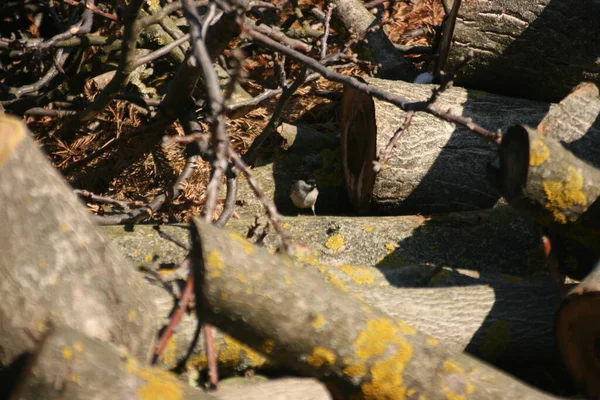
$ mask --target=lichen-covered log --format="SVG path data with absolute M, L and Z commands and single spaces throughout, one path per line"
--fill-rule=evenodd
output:
M 518 125 L 509 129 L 503 139 L 499 150 L 500 166 L 498 170 L 489 170 L 495 175 L 501 191 L 511 205 L 551 230 L 552 235 L 558 238 L 556 249 L 565 256 L 580 257 L 575 253 L 567 254 L 565 250 L 577 243 L 591 253 L 584 256 L 593 259 L 600 255 L 600 203 L 597 199 L 600 195 L 600 170 L 579 159 L 553 139 L 539 135 L 532 129 L 523 125 Z M 588 260 L 587 264 L 569 265 L 565 272 L 580 280 L 593 266 Z
M 232 386 L 226 381 L 220 383 L 219 390 L 212 394 L 217 398 L 223 400 L 263 400 L 268 397 L 269 400 L 296 400 L 300 399 L 321 400 L 331 400 L 332 398 L 329 392 L 324 385 L 315 379 L 301 378 L 283 378 L 256 383 L 243 383 L 236 386 Z
M 560 103 L 551 105 L 548 113 L 536 128 L 539 135 L 550 137 L 563 143 L 565 147 L 578 157 L 596 167 L 600 167 L 600 121 L 597 117 L 600 113 L 600 97 L 598 87 L 592 83 L 586 82 L 579 85 L 566 97 Z
M 21 120 L 5 115 L 0 115 L 0 220 L 4 223 L 0 233 L 0 293 L 3 299 L 0 305 L 0 366 L 5 367 L 18 357 L 31 350 L 46 330 L 47 324 L 70 326 L 90 336 L 124 346 L 137 357 L 144 360 L 158 328 L 152 288 L 144 286 L 143 279 L 99 232 L 83 206 L 63 179 L 49 162 L 29 133 Z
M 295 264 L 291 258 L 274 256 L 242 239 L 196 220 L 193 225 L 191 255 L 197 280 L 196 288 L 196 305 L 199 316 L 268 355 L 282 365 L 325 381 L 335 397 L 343 398 L 356 395 L 362 398 L 378 399 L 382 398 L 397 399 L 422 395 L 432 399 L 445 399 L 449 397 L 467 396 L 472 399 L 502 399 L 506 398 L 541 399 L 550 397 L 464 354 L 452 355 L 435 338 L 421 334 L 414 327 L 399 319 L 395 319 L 323 281 L 313 270 Z
M 431 213 L 481 209 L 493 206 L 498 200 L 498 192 L 486 181 L 485 172 L 487 163 L 494 159 L 496 149 L 467 130 L 423 113 L 416 113 L 407 131 L 403 133 L 386 167 L 376 174 L 373 168 L 373 162 L 382 152 L 395 132 L 404 122 L 406 114 L 395 106 L 373 98 L 350 87 L 345 87 L 342 99 L 341 129 L 342 133 L 342 159 L 347 190 L 354 209 L 360 213 L 399 214 Z M 492 131 L 508 127 L 517 123 L 539 123 L 547 112 L 548 104 L 456 88 L 444 92 L 438 101 L 439 107 L 470 118 Z M 427 100 L 434 86 L 375 79 L 367 79 L 368 84 L 385 89 L 413 101 Z
M 317 263 L 330 266 L 339 266 L 348 264 L 375 266 L 384 271 L 388 268 L 413 264 L 439 264 L 487 273 L 503 273 L 522 276 L 545 273 L 546 269 L 540 245 L 538 232 L 534 224 L 520 215 L 508 205 L 474 212 L 454 213 L 442 216 L 351 217 L 335 216 L 321 217 L 305 216 L 284 218 L 282 224 L 287 233 L 297 242 L 309 246 L 308 257 Z M 154 254 L 158 254 L 157 263 L 181 261 L 185 253 L 174 245 L 163 240 L 148 226 L 139 225 L 133 232 L 126 232 L 123 227 L 104 227 L 104 232 L 125 254 L 137 263 L 145 263 L 144 257 L 152 260 Z M 248 232 L 248 227 L 254 222 L 253 215 L 228 221 L 227 227 L 243 235 Z M 163 229 L 183 241 L 187 242 L 187 227 L 174 225 Z M 278 246 L 279 240 L 274 232 L 265 237 L 265 246 L 273 252 Z
M 367 48 L 371 55 L 374 62 L 380 65 L 379 76 L 389 79 L 397 79 L 412 82 L 417 74 L 413 65 L 403 57 L 401 53 L 397 51 L 382 29 L 372 29 L 377 25 L 376 17 L 372 14 L 364 7 L 363 3 L 357 0 L 333 0 L 332 2 L 336 7 L 334 11 L 334 16 L 341 21 L 345 29 L 362 38 L 366 39 L 363 47 Z
M 203 400 L 216 400 L 216 398 L 199 390 L 194 389 L 183 382 L 174 374 L 157 369 L 144 367 L 134 358 L 111 344 L 101 342 L 70 328 L 62 327 L 52 330 L 42 342 L 28 368 L 24 370 L 17 388 L 11 398 L 15 400 L 61 399 L 76 400 L 92 399 L 101 400 L 126 399 L 136 400 L 159 399 Z
M 273 199 L 279 211 L 285 214 L 297 215 L 300 211 L 294 206 L 289 196 L 290 186 L 298 180 L 315 179 L 320 192 L 316 205 L 316 215 L 329 214 L 337 214 L 351 211 L 344 186 L 339 149 L 339 136 L 300 126 L 282 124 L 277 130 L 284 140 L 282 147 L 275 150 L 275 155 L 271 152 L 265 157 L 259 153 L 253 169 L 253 175 L 269 198 Z M 241 214 L 251 216 L 257 213 L 262 214 L 265 209 L 258 200 L 244 177 L 240 177 L 238 196 L 242 201 L 235 209 Z
M 584 280 L 565 297 L 557 314 L 556 321 L 556 340 L 565 365 L 580 391 L 590 398 L 600 398 L 600 371 L 598 347 L 600 340 L 600 309 L 598 305 L 600 298 L 600 263 Z
M 458 351 L 466 350 L 491 362 L 511 368 L 510 363 L 531 363 L 556 356 L 552 340 L 553 316 L 559 301 L 554 284 L 547 280 L 531 279 L 487 272 L 480 273 L 472 269 L 479 268 L 485 271 L 497 271 L 491 258 L 469 259 L 469 270 L 437 269 L 433 266 L 411 263 L 405 255 L 389 256 L 388 264 L 382 263 L 376 267 L 352 265 L 341 247 L 337 256 L 317 242 L 308 242 L 318 250 L 298 254 L 299 258 L 317 270 L 323 278 L 354 295 L 360 296 L 369 304 L 382 309 L 392 316 L 404 319 L 424 332 L 444 340 L 449 348 Z M 132 233 L 118 227 L 106 227 L 105 232 L 135 264 L 145 264 L 152 268 L 148 260 L 154 260 L 154 267 L 179 264 L 187 252 L 159 238 L 149 226 L 137 226 Z M 351 249 L 359 244 L 369 248 L 360 237 L 380 239 L 381 254 L 386 255 L 385 241 L 396 232 L 393 228 L 406 223 L 408 217 L 360 219 L 353 233 L 348 232 L 352 226 L 349 219 L 340 222 L 343 232 L 334 237 L 347 241 L 348 250 L 360 255 L 362 247 Z M 242 370 L 246 368 L 265 368 L 265 358 L 250 351 L 237 341 L 216 332 L 218 359 L 221 370 Z M 505 249 L 496 248 L 497 244 L 504 242 L 505 236 L 492 228 L 510 213 L 486 223 L 482 221 L 481 234 L 478 229 L 457 237 L 467 248 L 466 239 L 482 235 L 489 228 L 489 238 L 482 237 L 482 255 L 486 246 L 491 254 L 501 250 L 509 263 L 519 263 L 511 252 L 510 246 L 519 246 L 519 240 L 508 241 Z M 187 317 L 158 362 L 172 368 L 183 357 L 191 341 L 195 327 L 193 318 Z M 294 218 L 286 221 L 294 237 L 303 233 L 307 239 L 311 234 L 307 232 L 309 224 L 318 232 L 321 226 L 325 229 L 331 218 Z M 188 364 L 204 369 L 207 365 L 203 346 L 199 343 Z M 188 230 L 180 226 L 164 226 L 164 230 L 181 241 L 188 243 Z M 459 221 L 454 219 L 454 229 L 434 236 L 440 239 L 457 236 L 460 231 Z M 418 236 L 413 241 L 424 246 L 412 248 L 408 243 L 404 251 L 422 249 L 424 255 L 430 248 L 425 239 Z M 232 220 L 231 230 L 243 233 L 248 222 Z M 475 229 L 478 218 L 462 219 L 463 230 Z M 167 309 L 172 306 L 170 297 L 164 294 L 156 299 Z M 528 258 L 525 249 L 514 247 L 514 253 L 521 253 L 522 261 Z M 442 248 L 457 249 L 457 244 L 442 243 Z M 267 247 L 274 249 L 276 245 L 274 238 L 268 240 Z M 462 253 L 451 255 L 459 262 Z M 367 257 L 377 257 L 377 252 L 373 252 Z M 405 228 L 417 230 L 412 224 Z M 469 250 L 475 258 L 475 250 Z M 531 274 L 538 270 L 526 270 Z M 327 241 L 325 232 L 322 241 Z M 514 236 L 520 237 L 515 229 Z M 165 275 L 168 269 L 161 269 Z
M 491 1 L 462 1 L 454 32 L 454 40 L 448 64 L 450 66 L 472 49 L 476 56 L 457 74 L 457 84 L 501 94 L 556 102 L 568 94 L 571 89 L 582 81 L 600 82 L 600 70 L 597 63 L 597 56 L 600 52 L 600 43 L 594 39 L 600 35 L 600 27 L 597 22 L 600 17 L 600 4 L 593 1 L 538 0 L 532 1 L 495 0 Z

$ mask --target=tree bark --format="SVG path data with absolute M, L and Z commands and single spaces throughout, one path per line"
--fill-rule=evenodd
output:
M 376 174 L 373 169 L 373 162 L 382 152 L 397 129 L 402 125 L 407 114 L 395 106 L 372 98 L 349 87 L 345 87 L 342 100 L 341 128 L 342 132 L 342 158 L 347 189 L 353 208 L 363 214 L 423 214 L 481 209 L 493 206 L 499 198 L 496 190 L 486 181 L 486 165 L 495 158 L 496 147 L 486 143 L 463 127 L 456 127 L 451 124 L 424 113 L 418 113 L 413 117 L 412 124 L 399 140 L 386 167 Z M 454 113 L 469 117 L 486 128 L 495 131 L 519 123 L 539 124 L 548 110 L 548 104 L 456 88 L 452 88 L 443 93 L 437 103 L 442 109 L 450 108 Z M 411 101 L 423 101 L 430 97 L 433 86 L 375 79 L 366 79 L 370 85 L 386 89 Z
M 456 81 L 458 85 L 516 97 L 556 102 L 568 94 L 573 87 L 583 81 L 600 82 L 600 69 L 597 63 L 597 57 L 600 52 L 600 44 L 596 39 L 600 34 L 600 27 L 597 23 L 600 17 L 600 5 L 592 1 L 574 2 L 563 0 L 534 0 L 526 1 L 499 0 L 495 1 L 462 1 L 454 32 L 454 42 L 448 63 L 449 67 L 471 49 L 476 57 L 457 73 Z
M 500 168 L 496 174 L 501 192 L 511 205 L 549 229 L 559 240 L 578 243 L 590 254 L 584 254 L 584 260 L 590 257 L 597 259 L 600 254 L 600 203 L 598 199 L 600 195 L 600 170 L 582 161 L 554 140 L 538 135 L 535 130 L 523 125 L 518 125 L 511 128 L 504 136 L 499 150 Z M 565 273 L 579 280 L 588 273 L 593 264 L 583 263 L 572 267 Z M 567 254 L 571 257 L 579 257 L 579 254 Z M 568 248 L 568 243 L 564 243 L 564 247 Z
M 537 127 L 538 134 L 545 137 L 550 137 L 561 142 L 565 147 L 579 158 L 596 167 L 600 168 L 600 121 L 597 117 L 600 113 L 600 97 L 598 87 L 592 83 L 586 82 L 579 85 L 566 97 L 560 103 L 551 105 L 548 113 Z
M 474 238 L 489 230 L 489 238 L 479 237 L 488 246 L 482 246 L 480 254 L 472 248 L 467 252 L 451 255 L 447 262 L 452 265 L 452 257 L 465 262 L 464 267 L 479 267 L 483 272 L 445 268 L 438 270 L 423 258 L 429 265 L 411 262 L 410 254 L 386 254 L 385 244 L 403 230 L 416 232 L 420 229 L 408 220 L 412 217 L 361 219 L 362 225 L 354 226 L 349 222 L 337 220 L 343 231 L 341 235 L 348 252 L 353 252 L 357 258 L 366 253 L 360 260 L 368 263 L 352 262 L 343 249 L 334 256 L 322 243 L 327 241 L 325 233 L 322 239 L 307 241 L 313 250 L 300 258 L 319 271 L 325 279 L 345 288 L 351 294 L 362 297 L 368 304 L 386 311 L 391 316 L 404 319 L 424 332 L 445 341 L 448 347 L 454 351 L 468 351 L 488 361 L 511 368 L 516 363 L 532 363 L 556 357 L 552 335 L 554 312 L 557 308 L 559 299 L 553 281 L 499 274 L 500 269 L 484 252 L 502 254 L 508 264 L 517 262 L 510 246 L 519 246 L 519 236 L 513 241 L 503 243 L 506 236 L 492 227 L 505 217 L 497 215 L 493 222 L 476 225 L 482 219 L 462 219 L 462 227 L 458 228 L 458 218 L 445 222 L 458 230 L 444 230 L 443 224 L 438 225 L 439 233 L 415 237 L 412 245 L 407 241 L 399 246 L 409 251 L 432 251 L 433 242 L 427 242 L 427 238 L 453 237 L 469 249 L 468 238 Z M 144 264 L 150 268 L 157 268 L 146 260 L 153 260 L 160 265 L 177 265 L 186 255 L 185 251 L 158 237 L 149 226 L 137 226 L 134 232 L 127 232 L 119 227 L 105 227 L 105 234 L 137 265 Z M 223 370 L 242 370 L 248 367 L 265 368 L 266 359 L 248 351 L 235 342 L 216 333 L 219 364 Z M 193 318 L 187 316 L 159 362 L 173 368 L 186 352 L 192 339 L 195 326 Z M 312 217 L 289 222 L 288 232 L 300 240 L 318 236 L 317 232 L 326 227 L 329 219 Z M 189 243 L 188 230 L 177 226 L 169 226 L 162 229 L 184 243 Z M 207 366 L 204 349 L 200 343 L 194 351 L 190 363 L 203 369 Z M 228 226 L 232 230 L 244 234 L 250 220 L 239 221 L 232 220 Z M 156 299 L 165 305 L 164 315 L 171 306 L 171 299 L 165 294 Z M 375 239 L 383 251 L 368 253 L 371 241 Z M 277 248 L 276 238 L 272 237 L 265 242 L 269 249 Z M 369 267 L 368 260 L 382 259 L 377 267 Z M 458 246 L 447 243 L 438 243 L 440 248 L 451 249 Z M 523 248 L 523 261 L 534 258 Z M 471 231 L 458 236 L 459 229 Z M 519 266 L 521 274 L 526 271 L 527 266 Z M 507 247 L 503 250 L 495 246 L 502 243 Z M 436 231 L 434 226 L 428 225 L 427 230 Z M 462 259 L 467 253 L 474 258 Z M 365 227 L 373 230 L 368 233 L 364 231 Z M 506 335 L 497 337 L 494 332 Z
M 131 399 L 139 400 L 152 399 L 214 400 L 217 398 L 198 390 L 194 389 L 178 379 L 176 375 L 165 371 L 140 366 L 138 361 L 112 345 L 95 340 L 73 329 L 64 327 L 52 330 L 41 344 L 29 368 L 24 372 L 16 390 L 11 398 L 15 400 L 61 399 L 75 400 L 94 399 L 98 400 Z
M 49 324 L 73 327 L 92 337 L 124 346 L 137 357 L 145 359 L 157 329 L 156 309 L 152 300 L 154 293 L 145 286 L 139 274 L 135 273 L 124 258 L 100 235 L 83 206 L 28 133 L 22 121 L 6 115 L 0 115 L 0 217 L 4 225 L 0 232 L 0 292 L 4 300 L 0 303 L 0 366 L 5 367 L 16 359 L 34 348 L 36 340 L 40 340 Z
M 600 298 L 600 269 L 597 264 L 595 269 L 574 289 L 564 299 L 557 314 L 555 332 L 557 344 L 562 356 L 565 365 L 579 390 L 589 398 L 600 398 L 600 368 L 598 364 L 598 344 L 600 340 L 600 315 L 597 305 Z
M 367 398 L 402 398 L 422 395 L 434 399 L 463 396 L 473 399 L 502 399 L 506 398 L 539 399 L 551 398 L 463 354 L 451 355 L 443 348 L 438 340 L 420 333 L 405 321 L 393 318 L 325 282 L 316 271 L 295 264 L 291 258 L 273 256 L 266 251 L 197 220 L 192 225 L 192 249 L 191 254 L 196 280 L 196 303 L 198 316 L 268 355 L 277 362 L 301 373 L 323 379 L 330 390 L 342 396 L 357 395 Z
M 332 400 L 332 397 L 324 385 L 315 379 L 299 378 L 283 378 L 256 384 L 245 384 L 239 387 L 225 387 L 221 384 L 218 391 L 212 395 L 221 400 L 264 400 L 267 396 L 269 400 L 296 400 L 300 399 L 319 400 Z
M 364 46 L 368 49 L 375 63 L 380 65 L 378 76 L 389 79 L 399 79 L 405 81 L 412 82 L 417 74 L 415 69 L 411 63 L 405 59 L 401 53 L 397 51 L 382 29 L 376 29 L 377 22 L 375 16 L 368 11 L 360 1 L 356 0 L 333 0 L 331 4 L 335 4 L 334 16 L 342 22 L 346 30 L 348 30 L 362 38 L 366 39 Z

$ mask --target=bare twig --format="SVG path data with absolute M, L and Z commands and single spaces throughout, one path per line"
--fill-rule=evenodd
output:
M 152 52 L 144 56 L 137 59 L 134 64 L 134 68 L 138 67 L 161 57 L 167 54 L 172 50 L 190 39 L 190 34 L 185 34 L 180 38 L 175 40 L 159 49 Z
M 282 32 L 274 28 L 268 26 L 264 24 L 256 25 L 253 21 L 248 18 L 246 18 L 244 22 L 258 31 L 273 39 L 278 41 L 296 50 L 306 53 L 310 52 L 312 50 L 312 46 L 297 39 L 294 39 L 287 36 Z
M 18 100 L 24 95 L 36 92 L 50 83 L 59 73 L 60 69 L 62 69 L 62 65 L 65 63 L 71 52 L 71 49 L 58 49 L 56 52 L 56 56 L 54 64 L 40 80 L 32 84 L 16 88 L 10 88 L 9 93 L 15 96 L 15 99 L 0 102 L 1 105 L 8 105 Z
M 281 116 L 287 104 L 293 95 L 305 81 L 308 68 L 304 66 L 292 84 L 283 88 L 281 96 L 273 113 L 270 119 L 261 133 L 257 136 L 248 150 L 244 155 L 244 161 L 249 164 L 252 165 L 257 152 L 268 137 L 274 132 L 281 122 Z
M 227 189 L 225 203 L 222 211 L 219 217 L 215 223 L 216 226 L 220 227 L 224 227 L 232 216 L 234 214 L 236 201 L 237 201 L 238 179 L 238 173 L 237 169 L 231 163 L 226 174 L 227 178 Z
M 228 163 L 227 156 L 229 140 L 227 135 L 224 114 L 225 110 L 223 93 L 221 91 L 217 74 L 213 67 L 212 62 L 205 44 L 206 32 L 216 12 L 214 4 L 209 5 L 209 10 L 203 24 L 196 9 L 190 0 L 182 0 L 183 10 L 190 26 L 191 42 L 195 58 L 201 67 L 211 111 L 211 125 L 212 142 L 215 157 L 212 164 L 211 178 L 206 189 L 206 204 L 203 210 L 204 217 L 207 221 L 211 221 L 216 205 L 219 186 Z
M 97 8 L 93 3 L 94 2 L 87 2 L 83 1 L 87 4 L 85 4 L 86 8 L 90 10 L 94 13 L 107 19 L 114 21 L 118 21 L 118 17 L 114 14 L 107 13 Z M 67 4 L 75 6 L 78 6 L 82 2 L 75 0 L 62 0 Z
M 47 40 L 35 42 L 29 42 L 27 46 L 29 50 L 39 50 L 49 48 L 56 44 L 58 42 L 70 39 L 74 36 L 79 35 L 87 34 L 91 31 L 94 13 L 94 9 L 98 10 L 94 5 L 94 0 L 86 0 L 86 7 L 83 12 L 80 21 L 69 27 L 67 31 L 58 34 Z
M 139 206 L 144 204 L 136 201 L 123 201 L 115 199 L 110 197 L 97 195 L 88 191 L 84 190 L 79 190 L 77 189 L 72 192 L 82 197 L 91 201 L 115 205 L 125 210 L 129 210 L 133 206 Z
M 190 246 L 178 240 L 171 235 L 161 230 L 160 225 L 156 225 L 152 227 L 158 234 L 160 237 L 173 243 L 179 247 L 187 251 L 191 250 Z
M 194 278 L 193 269 L 189 266 L 190 262 L 189 256 L 184 259 L 180 268 L 183 268 L 185 264 L 189 269 L 189 273 L 183 293 L 179 300 L 177 308 L 170 320 L 168 325 L 162 334 L 156 347 L 152 361 L 153 365 L 164 350 L 176 327 L 180 322 L 184 314 L 189 306 L 194 289 Z
M 405 120 L 401 126 L 394 134 L 387 145 L 383 153 L 379 155 L 379 160 L 374 162 L 374 171 L 379 172 L 386 164 L 390 158 L 393 150 L 395 147 L 397 142 L 402 134 L 407 130 L 411 123 L 415 112 L 410 110 L 406 115 Z
M 288 255 L 291 251 L 291 240 L 280 224 L 281 217 L 277 210 L 273 201 L 268 198 L 262 190 L 259 183 L 255 179 L 249 167 L 236 152 L 231 152 L 231 157 L 234 164 L 247 178 L 248 183 L 256 196 L 263 205 L 270 221 L 281 239 L 281 247 Z
M 335 7 L 335 3 L 330 3 L 327 8 L 326 14 L 324 22 L 324 34 L 321 40 L 322 40 L 321 56 L 321 60 L 325 59 L 327 51 L 327 43 L 330 31 L 330 24 L 332 13 Z
M 105 108 L 115 96 L 117 92 L 125 86 L 128 82 L 130 75 L 135 68 L 135 56 L 137 45 L 137 39 L 143 27 L 140 20 L 136 20 L 139 12 L 145 0 L 131 0 L 124 14 L 123 22 L 125 26 L 122 40 L 120 61 L 113 77 L 104 89 L 95 97 L 94 101 L 80 116 L 80 121 L 85 122 L 89 121 Z
M 300 53 L 288 48 L 253 30 L 245 28 L 243 34 L 254 41 L 286 55 L 298 61 L 303 63 L 320 74 L 327 79 L 336 82 L 348 85 L 367 94 L 386 102 L 393 104 L 397 106 L 404 111 L 422 111 L 438 117 L 443 120 L 464 126 L 488 142 L 499 143 L 501 139 L 499 135 L 486 129 L 475 123 L 471 119 L 444 111 L 426 101 L 416 102 L 409 102 L 404 98 L 379 88 L 373 87 L 359 81 L 357 79 L 340 74 L 322 65 L 317 61 Z
M 439 78 L 441 72 L 444 68 L 451 47 L 453 34 L 457 16 L 461 4 L 461 0 L 454 0 L 451 11 L 445 17 L 441 34 L 441 37 L 437 51 L 439 55 L 436 61 L 434 74 L 436 78 Z

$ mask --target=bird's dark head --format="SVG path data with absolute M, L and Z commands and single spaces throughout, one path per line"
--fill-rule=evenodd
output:
M 316 180 L 312 178 L 304 181 L 311 187 L 311 190 L 317 187 Z

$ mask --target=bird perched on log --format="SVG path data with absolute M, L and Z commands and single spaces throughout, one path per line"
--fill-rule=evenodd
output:
M 290 197 L 295 206 L 301 209 L 307 208 L 311 208 L 314 215 L 316 216 L 315 209 L 315 205 L 317 200 L 318 194 L 318 189 L 316 184 L 313 179 L 306 182 L 303 180 L 299 180 L 291 186 L 290 191 Z

